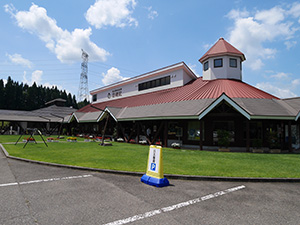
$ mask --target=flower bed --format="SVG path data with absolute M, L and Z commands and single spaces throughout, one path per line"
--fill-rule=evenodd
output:
M 34 143 L 35 141 L 35 139 L 33 137 L 29 138 L 25 137 L 23 141 L 23 142 Z
M 51 137 L 48 137 L 47 140 L 47 142 L 59 142 L 59 139 Z
M 129 143 L 134 144 L 137 142 L 133 139 L 130 139 Z
M 180 149 L 181 146 L 180 143 L 175 142 L 171 144 L 171 148 L 172 147 L 176 149 Z
M 118 137 L 117 142 L 124 142 L 124 139 L 123 138 L 119 138 Z
M 145 140 L 141 140 L 140 139 L 139 144 L 146 145 L 147 143 L 147 141 Z
M 77 138 L 75 137 L 68 137 L 67 140 L 69 142 L 77 142 Z
M 162 142 L 161 141 L 157 141 L 156 143 L 155 141 L 155 145 L 157 145 L 162 146 Z

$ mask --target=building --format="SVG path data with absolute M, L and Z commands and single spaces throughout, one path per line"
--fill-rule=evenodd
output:
M 76 109 L 65 106 L 66 100 L 58 98 L 51 101 L 45 103 L 45 107 L 40 109 L 30 111 L 16 110 L 0 110 L 0 122 L 1 120 L 0 129 L 0 134 L 17 134 L 25 132 L 28 128 L 37 128 L 41 130 L 45 134 L 49 135 L 54 133 L 58 133 L 65 118 L 68 119 Z M 9 125 L 4 125 L 4 122 L 9 122 Z
M 242 64 L 246 59 L 243 53 L 238 50 L 221 37 L 199 60 L 203 67 L 203 77 L 197 77 L 187 65 L 183 62 L 172 65 L 94 90 L 90 92 L 93 100 L 91 104 L 73 113 L 68 122 L 80 125 L 95 132 L 108 134 L 123 138 L 127 141 L 133 140 L 138 143 L 142 138 L 149 143 L 161 142 L 165 146 L 170 146 L 174 141 L 184 146 L 204 149 L 218 146 L 218 130 L 225 130 L 231 133 L 230 146 L 248 150 L 253 146 L 255 140 L 261 140 L 263 146 L 268 148 L 276 144 L 278 148 L 291 150 L 299 147 L 299 122 L 300 98 L 281 99 L 256 88 L 242 81 Z

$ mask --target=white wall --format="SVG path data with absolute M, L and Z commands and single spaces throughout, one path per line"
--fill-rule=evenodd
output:
M 238 57 L 228 56 L 221 56 L 219 57 L 213 57 L 208 59 L 209 65 L 209 69 L 206 71 L 203 70 L 203 80 L 226 79 L 233 79 L 242 80 L 242 71 L 240 67 L 240 62 L 242 60 Z M 214 68 L 214 59 L 218 59 L 221 58 L 223 59 L 223 67 Z M 229 66 L 229 62 L 230 58 L 234 58 L 237 59 L 237 67 L 235 68 Z M 206 61 L 202 64 L 204 65 L 204 64 Z
M 182 69 L 180 69 L 170 72 L 166 71 L 165 73 L 159 75 L 144 79 L 117 87 L 114 87 L 97 93 L 97 99 L 94 103 L 107 101 L 126 97 L 131 96 L 147 93 L 171 88 L 182 86 L 189 82 L 192 78 Z M 170 76 L 170 83 L 171 84 L 158 87 L 148 89 L 140 91 L 138 91 L 138 84 L 149 81 L 164 77 L 167 77 L 165 76 Z M 116 96 L 116 94 L 113 97 L 113 93 L 117 93 L 121 93 L 121 97 L 120 95 Z M 107 97 L 110 95 L 110 98 Z

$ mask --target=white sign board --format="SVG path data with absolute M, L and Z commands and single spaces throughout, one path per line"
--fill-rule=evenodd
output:
M 148 163 L 148 171 L 154 172 L 157 173 L 159 172 L 159 168 L 160 164 L 159 163 L 161 151 L 161 148 L 156 148 L 155 146 L 151 146 L 150 148 L 148 160 L 149 160 Z

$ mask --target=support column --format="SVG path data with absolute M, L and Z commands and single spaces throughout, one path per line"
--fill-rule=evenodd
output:
M 168 123 L 169 122 L 165 121 L 164 130 L 164 136 L 163 134 L 164 138 L 164 144 L 163 142 L 164 147 L 167 147 L 168 133 Z
M 140 140 L 140 138 L 139 140 L 140 132 L 140 126 L 139 122 L 136 121 L 136 126 L 137 140 L 138 145 Z
M 281 121 L 281 125 L 280 128 L 281 126 L 280 133 L 280 149 L 283 150 L 284 148 L 284 141 L 285 143 L 284 137 L 285 135 L 284 130 L 284 126 L 285 128 L 283 121 Z
M 292 150 L 292 136 L 291 125 L 291 121 L 289 121 L 288 124 L 288 142 L 289 152 L 292 152 L 293 148 Z
M 246 122 L 246 151 L 249 152 L 250 152 L 250 123 L 248 119 Z
M 101 145 L 104 146 L 104 144 L 105 134 L 108 122 L 109 118 L 109 114 L 108 113 L 106 120 L 104 128 L 102 135 L 102 141 Z
M 200 147 L 200 150 L 203 150 L 203 122 L 204 121 L 200 120 L 200 139 L 199 143 Z

